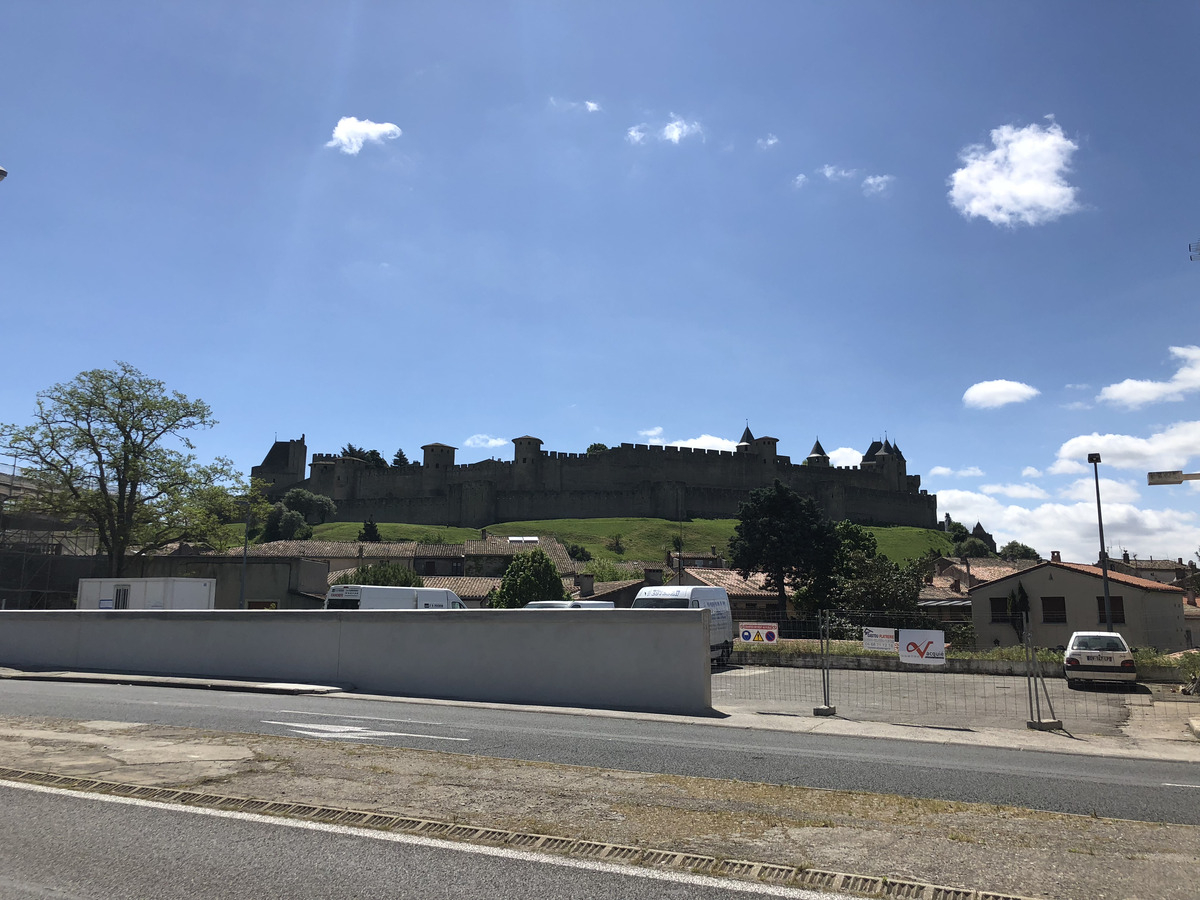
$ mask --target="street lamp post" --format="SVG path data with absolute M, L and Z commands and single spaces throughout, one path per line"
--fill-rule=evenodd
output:
M 1107 557 L 1104 538 L 1098 472 L 1098 465 L 1101 461 L 1101 455 L 1097 453 L 1090 453 L 1087 459 L 1094 467 L 1100 547 L 1100 557 L 1104 598 L 1104 606 L 1106 630 L 1112 633 L 1112 616 L 1107 564 Z
M 250 507 L 249 500 L 235 500 L 237 504 L 244 507 L 246 513 L 244 519 L 243 557 L 242 561 L 239 600 L 239 609 L 242 610 L 246 609 L 246 587 L 249 519 Z

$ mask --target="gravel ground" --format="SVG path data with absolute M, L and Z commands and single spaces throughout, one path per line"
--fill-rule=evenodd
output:
M 1200 866 L 1200 828 L 1062 815 L 1001 806 L 920 800 L 878 794 L 820 791 L 795 787 L 646 774 L 421 751 L 341 744 L 310 739 L 211 733 L 198 730 L 106 722 L 85 723 L 0 717 L 0 766 L 164 787 L 199 788 L 218 794 L 380 811 L 473 825 L 919 881 L 946 886 L 1046 898 L 1193 900 Z

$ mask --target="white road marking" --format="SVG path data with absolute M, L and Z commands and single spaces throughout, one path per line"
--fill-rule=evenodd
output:
M 261 720 L 265 724 L 273 724 L 286 727 L 301 735 L 320 738 L 351 739 L 363 739 L 395 736 L 400 737 L 433 740 L 468 742 L 468 738 L 372 730 L 356 726 L 315 723 L 297 723 L 266 720 Z
M 1177 787 L 1191 788 L 1200 789 L 1200 784 L 1169 783 L 1163 783 L 1162 786 Z
M 326 717 L 385 722 L 393 722 L 434 726 L 444 726 L 443 722 L 420 720 L 404 718 L 391 718 L 368 716 L 361 716 L 315 712 L 311 711 L 291 710 L 284 709 L 278 711 L 289 714 Z
M 848 895 L 822 892 L 663 870 L 646 869 L 634 866 L 570 858 L 500 847 L 484 846 L 410 835 L 249 813 L 164 803 L 155 801 L 91 793 L 8 781 L 0 779 L 0 787 L 126 805 L 323 832 L 469 854 L 481 855 L 573 869 L 732 891 L 763 896 L 790 898 L 797 900 L 855 900 Z

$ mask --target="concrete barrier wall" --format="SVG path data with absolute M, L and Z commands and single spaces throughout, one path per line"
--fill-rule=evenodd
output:
M 20 668 L 97 670 L 122 673 L 254 679 L 353 686 L 355 690 L 417 697 L 701 714 L 712 708 L 707 610 L 577 610 L 331 611 L 11 611 L 0 613 L 0 664 Z

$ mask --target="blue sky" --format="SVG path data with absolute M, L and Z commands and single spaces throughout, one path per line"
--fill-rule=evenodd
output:
M 532 433 L 550 450 L 581 452 L 594 441 L 732 446 L 747 423 L 798 461 L 817 439 L 844 465 L 886 435 L 954 519 L 1074 560 L 1094 560 L 1098 546 L 1089 452 L 1099 451 L 1109 552 L 1187 559 L 1200 547 L 1200 483 L 1147 488 L 1147 470 L 1200 468 L 1200 263 L 1188 262 L 1188 242 L 1200 239 L 1197 80 L 1200 7 L 1188 2 L 820 3 L 149 3 L 15 0 L 6 6 L 0 61 L 0 273 L 6 377 L 0 381 L 0 422 L 27 422 L 37 390 L 120 359 L 211 405 L 221 424 L 198 438 L 201 454 L 230 456 L 246 473 L 278 438 L 306 436 L 310 452 L 334 452 L 347 442 L 419 459 L 426 442 L 456 445 L 460 462 L 512 455 L 511 437 Z

